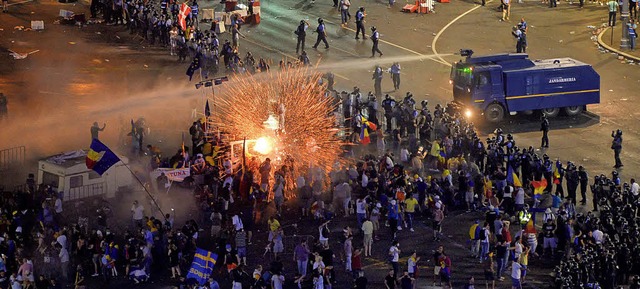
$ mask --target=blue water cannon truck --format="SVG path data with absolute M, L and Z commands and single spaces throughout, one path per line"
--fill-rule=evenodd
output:
M 453 86 L 454 101 L 465 106 L 465 115 L 470 116 L 476 113 L 483 114 L 486 121 L 494 123 L 502 121 L 506 115 L 525 114 L 529 115 L 536 112 L 540 112 L 548 117 L 556 117 L 561 111 L 570 116 L 578 115 L 587 109 L 587 105 L 600 103 L 600 76 L 590 65 L 571 58 L 560 58 L 541 60 L 531 60 L 526 53 L 507 53 L 473 57 L 473 50 L 467 49 L 462 49 L 459 54 L 467 58 L 453 64 L 451 69 L 450 82 Z

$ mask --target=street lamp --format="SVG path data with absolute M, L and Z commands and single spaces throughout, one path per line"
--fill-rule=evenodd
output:
M 627 49 L 630 47 L 629 44 L 629 36 L 627 26 L 627 24 L 629 16 L 629 0 L 622 0 L 622 4 L 620 8 L 621 14 L 621 20 L 622 24 L 621 29 L 622 31 L 622 35 L 620 43 L 620 48 L 623 49 Z

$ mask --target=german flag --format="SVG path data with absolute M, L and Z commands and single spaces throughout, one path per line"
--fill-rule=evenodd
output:
M 121 160 L 105 145 L 97 139 L 93 139 L 89 150 L 86 157 L 86 164 L 87 168 L 93 170 L 97 173 L 101 175 L 116 163 Z

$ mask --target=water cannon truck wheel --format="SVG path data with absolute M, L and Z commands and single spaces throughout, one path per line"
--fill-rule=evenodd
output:
M 565 113 L 569 116 L 575 116 L 580 114 L 583 110 L 583 106 L 570 106 L 564 108 Z
M 542 113 L 548 118 L 552 118 L 558 116 L 560 109 L 558 108 L 544 108 L 546 109 L 542 109 Z
M 486 108 L 484 112 L 485 118 L 488 122 L 495 123 L 502 121 L 504 119 L 505 113 L 504 107 L 501 104 L 497 103 L 492 103 Z

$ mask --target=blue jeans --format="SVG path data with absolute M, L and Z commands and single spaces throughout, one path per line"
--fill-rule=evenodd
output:
M 637 39 L 635 35 L 629 35 L 630 45 L 630 49 L 633 50 L 635 49 L 636 43 L 636 39 Z
M 505 259 L 500 257 L 498 257 L 496 262 L 497 264 L 497 275 L 496 277 L 498 278 L 502 277 L 503 272 L 504 274 L 505 264 Z
M 480 261 L 486 260 L 488 257 L 489 246 L 489 242 L 481 241 L 481 246 Z
M 307 268 L 308 260 L 297 260 L 297 268 L 299 273 L 303 276 L 305 276 L 307 273 Z
M 350 10 L 346 9 L 347 10 L 341 9 L 341 19 L 342 23 L 347 23 L 348 21 L 348 17 L 349 11 Z
M 391 262 L 392 267 L 393 269 L 394 275 L 394 279 L 397 279 L 398 274 L 399 270 L 399 263 L 397 262 Z
M 364 213 L 358 213 L 357 216 L 358 228 L 362 228 L 362 224 L 363 224 L 365 217 L 366 219 L 366 214 Z
M 414 213 L 412 212 L 405 212 L 407 221 L 408 228 L 413 228 L 412 224 L 413 218 Z

